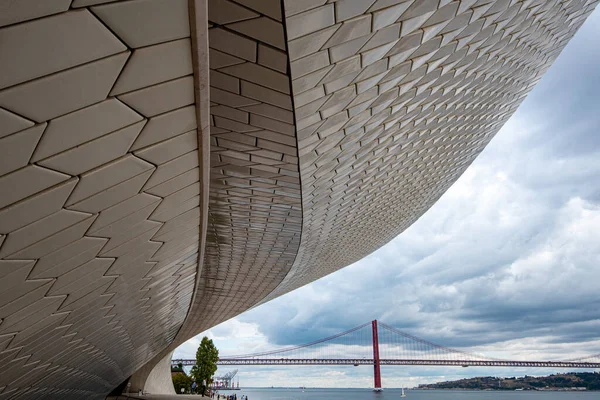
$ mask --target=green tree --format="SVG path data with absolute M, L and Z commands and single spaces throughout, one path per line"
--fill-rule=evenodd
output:
M 175 390 L 178 395 L 179 393 L 180 395 L 182 387 L 186 392 L 190 393 L 191 389 L 192 378 L 187 375 L 184 373 L 178 373 L 174 375 L 173 374 L 172 379 Z
M 196 354 L 196 365 L 192 368 L 191 373 L 193 378 L 202 389 L 202 394 L 206 393 L 206 387 L 212 383 L 212 378 L 217 369 L 217 362 L 219 357 L 219 353 L 212 340 L 208 339 L 205 335 L 201 341 Z M 206 386 L 202 386 L 204 380 L 206 382 Z

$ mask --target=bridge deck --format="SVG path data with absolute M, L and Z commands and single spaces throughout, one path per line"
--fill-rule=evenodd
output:
M 600 369 L 600 363 L 582 362 L 538 361 L 496 360 L 448 360 L 404 359 L 380 359 L 381 365 L 451 366 L 457 366 L 514 367 L 551 368 L 573 368 Z M 305 359 L 283 358 L 238 358 L 234 359 L 221 359 L 216 363 L 219 365 L 373 365 L 374 360 L 362 358 L 358 359 Z M 186 366 L 195 365 L 196 360 L 181 359 L 177 360 L 172 360 L 172 364 L 176 365 L 180 363 Z

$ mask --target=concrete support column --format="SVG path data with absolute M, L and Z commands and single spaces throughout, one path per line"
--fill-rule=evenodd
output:
M 135 373 L 132 376 L 130 380 L 131 384 L 130 389 L 130 393 L 137 393 L 139 389 L 143 389 L 144 393 L 155 394 L 175 394 L 175 390 L 172 382 L 171 373 L 171 366 L 170 364 L 174 350 L 173 350 L 161 358 L 156 357 Z

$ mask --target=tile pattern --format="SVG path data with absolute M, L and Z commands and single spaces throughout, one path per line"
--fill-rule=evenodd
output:
M 302 217 L 298 161 L 288 65 L 281 14 L 281 1 L 247 0 L 243 1 L 209 0 L 208 5 L 211 120 L 210 165 L 210 192 L 207 239 L 201 278 L 191 310 L 178 338 L 166 352 L 198 333 L 243 312 L 261 300 L 277 286 L 289 271 L 299 248 Z
M 0 399 L 100 399 L 174 341 L 191 305 L 197 270 L 201 184 L 191 48 L 187 0 L 79 1 L 28 1 L 12 4 L 0 18 L 0 57 L 3 61 L 0 88 Z M 144 29 L 132 29 L 131 17 Z
M 515 110 L 599 1 L 593 0 L 285 0 L 283 11 L 280 0 L 208 0 L 210 71 L 210 197 L 203 267 L 198 275 L 202 189 L 208 184 L 199 167 L 198 126 L 193 72 L 200 73 L 193 61 L 187 0 L 83 0 L 46 2 L 27 0 L 0 16 L 0 57 L 5 60 L 0 85 L 0 398 L 100 398 L 141 367 L 147 372 L 177 345 L 203 330 L 360 259 L 396 236 L 424 213 L 461 174 Z
M 292 270 L 266 301 L 328 274 L 360 259 L 389 241 L 417 220 L 457 179 L 513 113 L 597 4 L 598 0 L 371 0 L 305 1 L 285 0 L 285 7 L 301 174 L 303 215 L 302 244 Z
M 593 9 L 598 1 L 494 0 L 393 0 L 285 1 L 286 47 L 283 43 L 277 1 L 239 0 L 212 0 L 208 3 L 211 99 L 211 182 L 206 254 L 196 300 L 180 337 L 181 341 L 263 302 L 310 282 L 362 258 L 395 237 L 424 213 L 465 170 L 525 97 Z M 291 75 L 293 101 L 291 105 L 289 85 L 284 74 Z
M 297 146 L 288 64 L 280 0 L 208 0 L 209 71 L 210 75 L 210 194 L 205 252 L 201 274 L 188 316 L 174 342 L 132 377 L 132 387 L 158 390 L 147 377 L 170 370 L 161 364 L 169 361 L 168 355 L 179 345 L 191 337 L 250 308 L 275 289 L 290 270 L 298 250 L 300 242 L 302 215 Z

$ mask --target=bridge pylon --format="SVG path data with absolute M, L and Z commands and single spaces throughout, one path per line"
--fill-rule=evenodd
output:
M 372 320 L 372 330 L 373 352 L 374 378 L 374 390 L 381 390 L 381 384 L 380 361 L 379 352 L 378 333 L 378 329 L 377 320 Z

